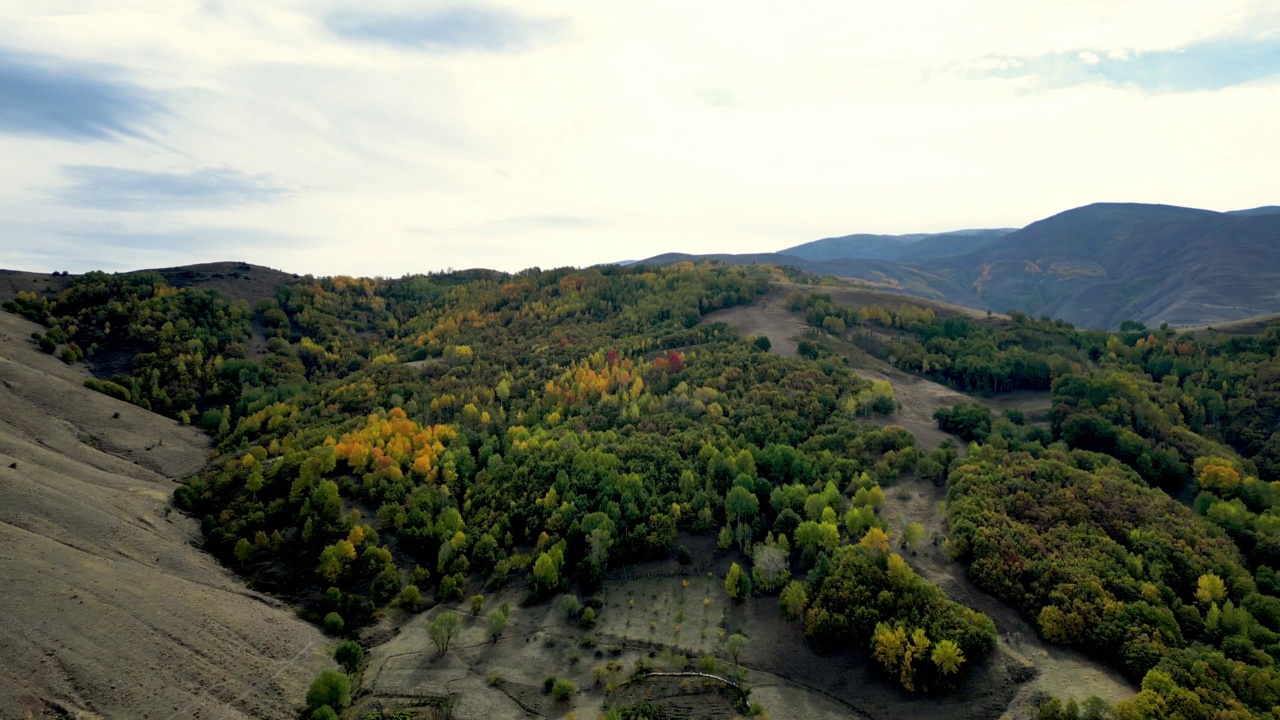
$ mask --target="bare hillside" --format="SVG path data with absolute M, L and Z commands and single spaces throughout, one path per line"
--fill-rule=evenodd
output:
M 175 479 L 200 469 L 208 453 L 207 439 L 192 429 L 81 387 L 85 374 L 39 352 L 28 337 L 37 326 L 0 311 L 0 608 L 0 649 L 0 718 L 289 718 L 316 672 L 328 665 L 324 636 L 273 600 L 247 590 L 212 559 L 193 547 L 199 527 L 168 506 Z

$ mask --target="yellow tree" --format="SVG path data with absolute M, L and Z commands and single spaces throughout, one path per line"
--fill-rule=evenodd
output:
M 885 554 L 889 552 L 890 546 L 889 536 L 885 531 L 878 527 L 871 527 L 860 541 L 860 545 L 872 554 Z
M 940 640 L 934 650 L 931 659 L 943 675 L 957 672 L 965 660 L 960 648 L 951 640 Z
M 1216 603 L 1226 598 L 1226 587 L 1224 582 L 1218 575 L 1211 573 L 1207 573 L 1199 577 L 1197 584 L 1196 599 L 1203 603 Z

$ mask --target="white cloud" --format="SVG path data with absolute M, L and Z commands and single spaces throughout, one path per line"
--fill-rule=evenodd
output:
M 1100 58 L 1096 53 L 1089 51 L 1081 51 L 1077 56 L 1079 60 L 1087 65 L 1096 65 L 1100 62 Z
M 117 223 L 123 233 L 261 232 L 262 241 L 234 247 L 245 259 L 301 272 L 386 274 L 477 265 L 514 269 L 645 257 L 667 251 L 763 251 L 848 232 L 903 232 L 1023 224 L 1074 205 L 1100 200 L 1169 202 L 1224 209 L 1277 202 L 1268 189 L 1280 186 L 1280 138 L 1270 129 L 1276 90 L 1262 85 L 1157 97 L 1093 84 L 1032 94 L 1026 81 L 993 79 L 973 71 L 1007 69 L 1021 58 L 1099 48 L 1160 50 L 1255 26 L 1259 2 L 1236 0 L 1207 4 L 1190 0 L 927 1 L 910 6 L 835 3 L 782 6 L 757 0 L 631 5 L 580 0 L 507 4 L 522 16 L 563 18 L 565 29 L 549 41 L 510 42 L 498 51 L 415 49 L 402 43 L 343 40 L 326 26 L 325 18 L 357 6 L 389 14 L 420 3 L 347 1 L 220 2 L 215 13 L 198 1 L 101 5 L 77 0 L 13 0 L 0 5 L 0 46 L 116 67 L 122 81 L 155 93 L 167 109 L 145 136 L 89 142 L 0 134 L 0 266 L 27 265 L 33 256 L 18 253 L 57 235 Z M 46 191 L 62 183 L 58 168 L 76 164 L 154 172 L 227 167 L 246 177 L 271 177 L 296 189 L 285 201 L 204 208 L 185 203 L 127 216 L 103 207 L 57 208 Z

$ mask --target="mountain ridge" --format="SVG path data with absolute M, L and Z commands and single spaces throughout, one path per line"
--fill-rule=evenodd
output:
M 819 247 L 818 255 L 830 255 L 833 247 L 856 252 L 867 244 L 835 242 L 847 238 L 897 238 L 902 247 L 954 239 L 958 233 L 940 233 L 902 242 L 903 236 L 852 235 L 815 241 L 774 253 L 680 256 L 684 260 L 700 258 L 737 264 L 765 262 L 793 266 L 803 271 L 862 281 L 900 292 L 997 312 L 1012 310 L 1064 319 L 1078 326 L 1112 328 L 1129 319 L 1155 325 L 1192 326 L 1239 320 L 1280 310 L 1280 216 L 1280 207 L 1272 206 L 1225 212 L 1161 204 L 1101 202 L 1069 209 L 1010 232 L 978 231 L 998 234 L 962 252 L 931 256 L 805 258 L 790 253 L 798 248 Z M 639 262 L 659 264 L 674 261 L 669 253 Z

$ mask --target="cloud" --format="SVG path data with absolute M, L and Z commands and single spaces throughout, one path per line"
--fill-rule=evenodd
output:
M 98 229 L 68 230 L 57 233 L 63 250 L 73 248 L 80 252 L 90 252 L 89 248 L 110 254 L 120 250 L 166 251 L 229 259 L 228 253 L 249 250 L 264 244 L 280 247 L 297 246 L 305 242 L 305 238 L 255 229 L 192 226 L 161 230 L 134 231 L 123 229 L 102 230 Z
M 738 103 L 735 93 L 731 90 L 720 88 L 710 88 L 698 91 L 697 96 L 706 104 L 713 107 L 719 107 L 723 108 L 736 107 Z
M 66 166 L 62 170 L 74 183 L 56 190 L 55 199 L 60 203 L 85 208 L 122 211 L 142 211 L 220 208 L 236 207 L 280 200 L 294 191 L 267 174 L 249 175 L 230 168 L 204 168 L 186 172 L 162 172 L 100 166 Z
M 0 49 L 0 133 L 43 136 L 67 140 L 107 140 L 127 136 L 139 137 L 150 119 L 164 111 L 164 105 L 155 93 L 120 79 L 116 70 L 105 66 L 58 60 Z
M 552 39 L 561 33 L 567 25 L 566 20 L 528 16 L 501 8 L 469 5 L 456 5 L 431 9 L 400 13 L 355 9 L 334 12 L 325 17 L 325 23 L 331 32 L 346 39 L 380 43 L 400 48 L 437 53 L 467 50 L 495 52 L 516 52 L 525 50 L 542 41 Z
M 1118 86 L 1133 86 L 1149 92 L 1189 92 L 1218 90 L 1280 76 L 1280 36 L 1262 38 L 1217 38 L 1167 50 L 1136 52 L 1125 50 L 1082 50 L 1021 58 L 985 58 L 974 67 L 981 75 L 1010 79 L 1029 79 L 1039 86 L 1056 87 L 1096 83 Z
M 534 231 L 578 230 L 602 227 L 608 225 L 607 221 L 599 217 L 564 215 L 545 215 L 507 218 L 478 224 L 454 227 L 433 227 L 413 226 L 404 228 L 404 231 L 412 234 L 432 237 L 509 235 Z

